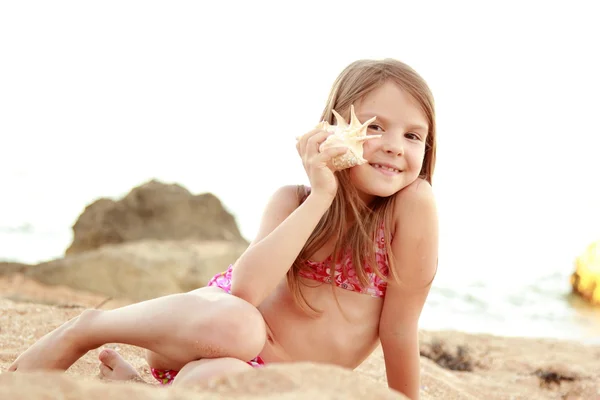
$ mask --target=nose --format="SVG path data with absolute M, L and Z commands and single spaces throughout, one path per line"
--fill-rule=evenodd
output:
M 388 140 L 384 142 L 383 146 L 383 150 L 388 154 L 395 156 L 400 156 L 404 154 L 404 150 L 403 145 L 400 141 L 394 141 Z

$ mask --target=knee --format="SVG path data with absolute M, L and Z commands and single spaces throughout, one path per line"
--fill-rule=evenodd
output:
M 258 355 L 264 347 L 267 338 L 265 322 L 259 310 L 248 302 L 231 295 L 223 293 L 216 293 L 212 294 L 204 291 L 202 297 L 192 293 L 182 295 L 181 307 L 186 310 L 185 324 L 174 334 L 184 342 L 187 348 L 197 348 L 201 358 L 231 357 L 246 361 L 250 360 Z
M 250 360 L 257 356 L 262 350 L 265 345 L 267 338 L 266 324 L 262 315 L 259 310 L 249 303 L 238 298 L 232 297 L 232 302 L 223 308 L 223 314 L 219 317 L 221 318 L 220 325 L 222 329 L 221 333 L 228 348 L 232 351 L 231 356 L 246 361 Z

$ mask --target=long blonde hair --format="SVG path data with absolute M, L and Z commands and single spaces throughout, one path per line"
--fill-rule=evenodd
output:
M 361 285 L 365 287 L 370 284 L 366 269 L 369 264 L 373 272 L 382 278 L 387 279 L 377 267 L 375 248 L 378 229 L 384 224 L 384 236 L 387 255 L 391 254 L 391 228 L 394 196 L 384 198 L 380 197 L 368 206 L 361 201 L 355 188 L 349 179 L 349 170 L 343 170 L 335 173 L 338 179 L 338 190 L 333 202 L 314 230 L 287 274 L 287 282 L 296 303 L 309 314 L 317 314 L 321 312 L 308 304 L 302 293 L 299 281 L 299 274 L 302 269 L 307 269 L 306 262 L 312 255 L 326 244 L 331 237 L 341 237 L 335 244 L 331 260 L 332 266 L 337 264 L 343 255 L 344 249 L 352 249 L 352 264 Z M 382 60 L 359 60 L 346 67 L 334 82 L 320 120 L 334 124 L 333 109 L 349 120 L 350 105 L 355 103 L 388 81 L 392 81 L 412 96 L 421 108 L 427 120 L 429 129 L 425 145 L 426 147 L 420 177 L 431 184 L 436 160 L 436 132 L 434 102 L 430 89 L 422 77 L 406 64 L 394 59 Z M 398 280 L 393 264 L 393 257 L 388 257 L 389 269 L 394 279 Z M 302 185 L 297 192 L 300 200 L 306 196 L 305 189 Z M 334 283 L 335 268 L 331 268 L 331 278 Z M 347 229 L 351 219 L 353 223 Z

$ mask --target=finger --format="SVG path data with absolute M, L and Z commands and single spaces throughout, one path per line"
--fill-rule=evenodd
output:
M 303 140 L 305 140 L 309 137 L 313 135 L 320 130 L 322 130 L 317 127 L 302 135 L 295 138 L 297 142 L 299 142 Z
M 313 136 L 321 130 L 317 128 L 315 128 L 305 134 L 301 136 L 296 138 L 297 140 L 296 147 L 301 157 L 305 152 L 307 141 Z
M 322 143 L 326 140 L 328 136 L 332 135 L 332 133 L 325 131 L 319 131 L 310 137 L 307 141 L 305 152 L 309 155 L 316 154 L 320 152 L 320 147 Z
M 326 122 L 322 121 L 317 124 L 315 128 L 308 132 L 304 135 L 296 138 L 297 140 L 297 147 L 296 145 L 298 151 L 301 155 L 305 153 L 308 142 L 313 136 L 321 132 L 327 131 L 328 125 Z
M 325 130 L 325 124 L 323 121 L 318 124 L 312 130 L 306 134 L 301 136 L 297 136 L 295 139 L 298 141 L 304 137 L 304 136 L 309 135 L 320 130 Z
M 329 165 L 331 160 L 336 157 L 340 156 L 348 152 L 348 148 L 344 146 L 337 146 L 335 147 L 327 148 L 316 157 L 316 161 L 321 163 L 325 165 Z

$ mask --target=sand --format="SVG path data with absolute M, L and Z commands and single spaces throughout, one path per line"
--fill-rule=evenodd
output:
M 46 286 L 17 274 L 0 278 L 0 399 L 191 399 L 220 398 L 326 399 L 403 398 L 387 390 L 382 351 L 378 349 L 354 372 L 331 366 L 321 366 L 308 363 L 273 366 L 209 382 L 197 388 L 182 390 L 159 387 L 153 380 L 143 358 L 143 350 L 132 346 L 112 344 L 106 346 L 117 349 L 138 371 L 148 384 L 107 382 L 98 379 L 98 349 L 91 351 L 64 373 L 7 373 L 8 367 L 15 358 L 38 338 L 88 308 L 108 309 L 128 304 L 125 299 L 112 299 L 59 286 Z M 502 337 L 449 331 L 445 332 L 421 331 L 422 399 L 600 399 L 600 347 L 565 341 Z

